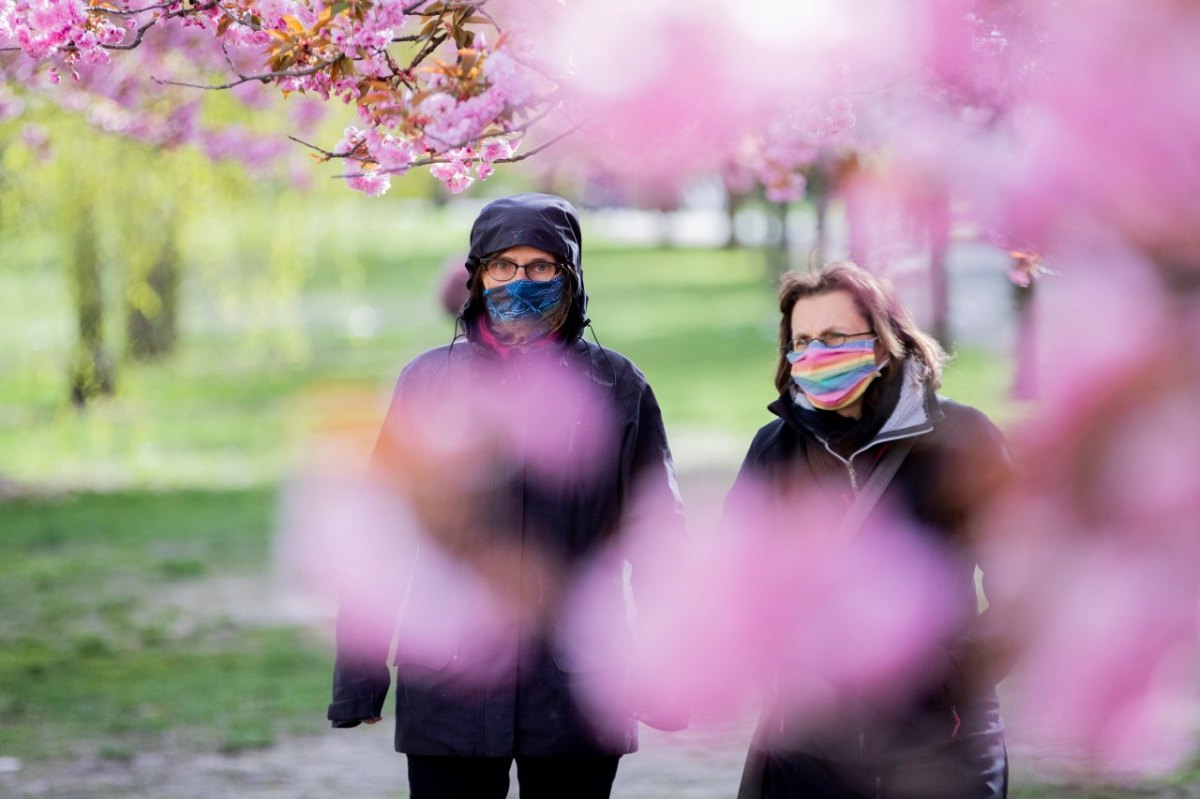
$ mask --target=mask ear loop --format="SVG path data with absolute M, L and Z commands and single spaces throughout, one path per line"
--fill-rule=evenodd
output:
M 579 303 L 582 307 L 583 299 L 583 292 L 582 281 L 578 272 L 575 266 L 571 264 L 564 264 L 565 270 L 569 277 L 571 285 L 571 293 L 572 301 Z M 580 335 L 582 336 L 584 330 L 591 327 L 591 320 L 586 316 L 585 312 L 581 308 L 580 315 L 581 319 L 580 326 Z M 593 328 L 592 333 L 594 340 L 596 336 Z M 599 347 L 598 339 L 596 342 Z
M 589 319 L 584 319 L 584 325 L 585 329 L 590 330 L 594 341 L 598 348 L 600 353 L 608 367 L 611 379 L 605 396 L 613 396 L 616 392 L 616 383 L 617 379 L 615 367 L 607 351 L 599 341 L 593 325 Z M 594 386 L 596 381 L 592 381 Z
M 454 320 L 450 348 L 452 350 L 456 342 L 467 339 L 467 322 L 465 316 L 466 309 L 470 302 L 470 294 Z M 466 285 L 469 291 L 477 275 L 478 270 L 482 264 L 482 260 L 474 256 L 468 256 L 464 263 L 468 273 Z

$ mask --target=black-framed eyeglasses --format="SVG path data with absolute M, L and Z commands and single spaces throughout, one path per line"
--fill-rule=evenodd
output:
M 827 348 L 842 346 L 852 337 L 867 335 L 875 335 L 874 331 L 869 330 L 857 333 L 828 332 L 816 337 L 801 336 L 793 339 L 791 346 L 783 349 L 783 354 L 803 354 L 812 343 L 817 342 Z
M 487 275 L 494 280 L 501 282 L 506 282 L 511 280 L 516 276 L 518 269 L 524 269 L 525 276 L 531 281 L 542 282 L 552 280 L 564 266 L 554 262 L 542 260 L 535 260 L 525 264 L 519 264 L 506 258 L 498 257 L 488 259 L 483 262 L 483 267 Z

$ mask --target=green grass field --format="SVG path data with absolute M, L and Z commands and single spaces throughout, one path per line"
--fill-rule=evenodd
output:
M 319 422 L 305 398 L 328 386 L 372 396 L 378 416 L 400 366 L 417 352 L 450 339 L 451 321 L 436 306 L 437 269 L 465 234 L 466 221 L 403 217 L 394 207 L 366 201 L 299 215 L 290 222 L 306 236 L 299 243 L 245 222 L 206 216 L 189 226 L 181 347 L 169 362 L 141 366 L 118 360 L 118 394 L 78 413 L 66 401 L 66 368 L 72 332 L 68 287 L 51 254 L 0 262 L 0 474 L 30 495 L 0 503 L 0 755 L 43 761 L 90 755 L 119 761 L 159 747 L 231 752 L 271 745 L 281 737 L 322 727 L 330 658 L 327 643 L 303 628 L 250 623 L 235 615 L 191 614 L 164 599 L 223 575 L 254 579 L 268 573 L 279 483 L 296 464 L 304 430 Z M 629 356 L 642 367 L 657 392 L 669 431 L 729 440 L 731 464 L 767 415 L 775 354 L 775 305 L 760 253 L 746 251 L 646 250 L 598 245 L 584 261 L 595 329 L 602 343 Z M 1023 413 L 1007 398 L 1010 364 L 992 352 L 964 351 L 947 369 L 945 393 L 982 408 L 1003 424 Z M 112 288 L 109 336 L 114 354 L 120 355 L 119 304 Z M 1046 793 L 1031 785 L 1018 796 L 1129 796 L 1125 793 Z M 388 230 L 387 236 L 347 236 L 345 230 Z
M 327 656 L 317 641 L 299 629 L 250 626 L 221 615 L 194 615 L 164 600 L 179 588 L 219 574 L 252 577 L 266 569 L 273 526 L 274 492 L 262 488 L 249 490 L 115 491 L 0 503 L 0 642 L 0 752 L 30 760 L 95 754 L 116 759 L 166 743 L 224 751 L 270 745 L 278 735 L 312 728 L 314 715 L 327 688 Z

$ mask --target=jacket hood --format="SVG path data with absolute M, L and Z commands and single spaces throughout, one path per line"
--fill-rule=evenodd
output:
M 553 254 L 571 267 L 569 299 L 571 306 L 562 333 L 563 340 L 569 342 L 579 337 L 588 321 L 586 317 L 587 297 L 583 280 L 581 238 L 581 231 L 577 211 L 570 202 L 558 196 L 539 193 L 523 193 L 495 200 L 484 207 L 473 224 L 466 266 L 472 280 L 486 256 L 520 245 L 531 246 Z M 469 338 L 480 315 L 486 312 L 480 303 L 470 298 L 462 311 L 462 318 Z

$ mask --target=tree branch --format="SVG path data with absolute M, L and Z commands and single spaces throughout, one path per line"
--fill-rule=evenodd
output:
M 381 170 L 370 172 L 347 173 L 331 176 L 336 179 L 358 178 L 383 174 L 403 174 L 411 169 L 443 163 L 451 163 L 453 159 L 442 156 L 435 156 L 413 161 L 399 169 Z M 523 154 L 497 159 L 490 163 L 514 163 L 524 160 L 540 153 L 574 133 L 586 124 L 586 120 L 574 125 L 535 148 Z M 297 139 L 292 140 L 320 152 L 330 158 L 343 158 L 352 157 L 350 153 L 340 154 L 330 152 Z M 462 145 L 463 147 L 478 143 L 488 136 L 485 136 Z
M 499 159 L 497 159 L 492 163 L 513 163 L 521 161 L 540 153 L 571 135 L 585 125 L 587 121 L 582 121 L 574 125 L 535 148 L 523 154 Z
M 440 46 L 446 39 L 446 34 L 435 34 L 426 45 L 411 62 L 408 68 L 410 70 L 414 69 L 420 64 Z
M 482 8 L 485 4 L 486 0 L 479 2 L 475 10 L 482 16 L 498 31 L 500 31 L 500 27 L 492 15 Z
M 250 82 L 258 81 L 265 83 L 282 78 L 303 77 L 309 76 L 321 71 L 334 62 L 324 61 L 309 67 L 293 70 L 276 71 L 251 75 L 239 75 L 237 80 L 222 84 L 197 84 L 179 81 L 161 79 L 152 76 L 151 80 L 160 85 L 176 86 L 208 90 L 226 90 Z
M 520 126 L 507 131 L 509 133 L 528 131 L 528 128 L 544 119 L 557 108 L 562 108 L 561 103 L 557 106 L 552 106 L 548 105 L 544 110 L 526 119 Z M 541 101 L 547 102 L 545 99 Z
M 93 7 L 92 10 L 117 16 L 131 16 L 145 13 L 150 11 L 166 9 L 175 4 L 175 0 L 166 0 L 168 1 L 135 9 L 115 9 L 100 7 Z
M 174 12 L 169 12 L 160 16 L 154 17 L 136 29 L 134 39 L 128 43 L 109 45 L 101 45 L 104 49 L 115 50 L 133 50 L 140 45 L 147 30 L 157 24 L 168 19 L 189 15 L 208 10 L 220 5 L 219 0 L 211 0 L 209 2 L 186 9 L 182 8 Z
M 337 153 L 326 150 L 316 145 L 303 140 L 289 134 L 287 138 L 303 146 L 315 151 L 328 159 L 349 157 L 351 153 Z

